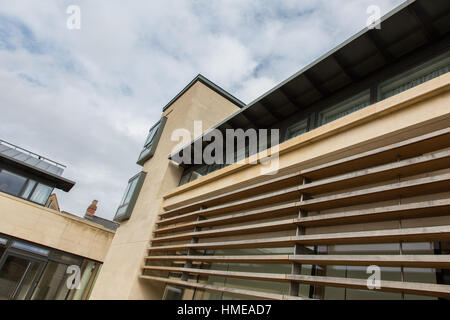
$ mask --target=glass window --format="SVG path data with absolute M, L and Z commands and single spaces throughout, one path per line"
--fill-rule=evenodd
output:
M 28 199 L 34 188 L 36 184 L 36 181 L 30 180 L 28 180 L 27 184 L 23 193 L 22 192 L 22 196 L 24 199 Z
M 180 182 L 180 186 L 185 184 L 189 182 L 190 180 L 190 178 L 192 171 L 188 169 L 185 169 L 181 178 Z
M 450 53 L 446 53 L 446 54 L 422 65 L 406 72 L 384 83 L 380 87 L 380 99 L 385 99 L 395 95 L 419 85 L 442 75 L 450 71 Z
M 19 196 L 27 180 L 27 179 L 19 175 L 10 172 L 5 170 L 1 170 L 0 173 L 0 191 L 2 191 L 8 193 L 12 195 Z
M 46 185 L 39 183 L 33 192 L 33 193 L 30 198 L 31 201 L 44 205 L 48 200 L 50 196 L 53 189 L 53 188 L 50 187 Z
M 138 179 L 136 178 L 137 179 L 133 179 L 127 186 L 126 192 L 124 195 L 124 196 L 120 205 L 127 205 L 130 201 L 131 197 L 133 194 L 135 190 Z
M 114 219 L 116 221 L 122 221 L 126 220 L 130 217 L 138 196 L 146 175 L 145 171 L 133 176 L 129 181 L 122 199 L 120 203 Z
M 395 255 L 400 253 L 400 245 L 397 243 L 387 243 L 385 244 L 367 244 L 345 245 L 338 245 L 328 246 L 328 254 L 333 255 Z M 324 300 L 364 300 L 368 299 L 372 300 L 381 299 L 401 299 L 401 293 L 396 293 L 384 292 L 373 290 L 362 290 L 345 288 L 331 287 L 325 287 Z M 325 270 L 325 275 L 329 277 L 353 278 L 360 279 L 367 279 L 367 268 L 360 266 L 338 266 L 328 265 Z M 401 269 L 393 267 L 381 267 L 381 276 L 382 280 L 388 280 L 401 281 Z
M 308 122 L 307 119 L 304 120 L 291 126 L 287 129 L 286 138 L 286 140 L 296 137 L 306 132 L 307 132 L 307 126 Z
M 163 298 L 163 300 L 182 300 L 184 289 L 182 288 L 170 286 L 166 286 Z
M 139 165 L 143 165 L 148 159 L 152 157 L 154 153 L 159 139 L 160 133 L 165 125 L 166 119 L 164 116 L 161 120 L 150 129 L 146 139 L 144 145 L 143 149 L 140 154 L 137 162 Z
M 364 108 L 370 104 L 370 92 L 366 90 L 366 92 L 351 98 L 337 105 L 327 109 L 319 114 L 319 125 L 324 125 L 328 123 L 343 117 Z
M 207 174 L 208 168 L 208 166 L 206 165 L 201 165 L 193 170 L 189 181 L 193 181 L 202 177 Z
M 70 290 L 66 284 L 67 278 L 74 273 L 66 273 L 68 265 L 63 264 L 51 261 L 49 261 L 39 282 L 35 290 L 31 299 L 34 300 L 65 300 L 68 296 Z
M 94 279 L 99 269 L 99 263 L 89 260 L 84 260 L 81 270 L 80 282 L 80 286 L 78 290 L 73 290 L 72 294 L 70 298 L 72 300 L 83 300 L 87 299 L 87 296 L 91 287 L 92 287 Z

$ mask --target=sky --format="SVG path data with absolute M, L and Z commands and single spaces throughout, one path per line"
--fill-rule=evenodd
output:
M 196 76 L 200 73 L 244 102 L 248 103 L 364 28 L 368 19 L 367 8 L 372 5 L 379 6 L 383 15 L 405 1 L 402 0 L 152 0 L 40 1 L 18 0 L 0 0 L 0 138 L 59 162 L 67 166 L 63 176 L 77 183 L 69 193 L 56 191 L 62 210 L 82 216 L 93 199 L 99 200 L 97 215 L 107 219 L 113 218 L 129 178 L 141 170 L 136 162 L 149 129 L 161 116 L 162 108 Z M 67 29 L 67 21 L 71 16 L 66 10 L 71 4 L 80 7 L 80 29 Z

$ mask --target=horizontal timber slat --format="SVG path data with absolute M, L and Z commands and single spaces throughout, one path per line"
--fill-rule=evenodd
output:
M 152 239 L 153 243 L 161 242 L 176 241 L 185 240 L 193 238 L 205 238 L 226 236 L 233 235 L 237 235 L 245 233 L 247 234 L 252 233 L 277 231 L 293 229 L 295 228 L 294 219 L 286 219 L 288 220 L 283 220 L 264 223 L 235 227 L 204 231 L 193 232 L 162 237 Z
M 417 218 L 444 215 L 450 215 L 450 199 L 439 199 L 415 203 L 403 204 L 398 205 L 372 208 L 348 211 L 328 214 L 321 214 L 295 219 L 295 223 L 301 226 L 306 227 L 345 224 L 380 221 L 390 220 L 400 218 L 404 219 L 409 218 Z
M 342 207 L 392 199 L 399 197 L 408 197 L 416 195 L 430 194 L 436 192 L 442 192 L 450 190 L 450 174 L 442 174 L 442 175 L 410 180 L 402 182 L 396 183 L 348 192 L 315 198 L 305 201 L 300 204 L 301 209 L 309 211 L 331 209 L 331 208 Z
M 248 263 L 271 264 L 281 264 L 296 263 L 316 265 L 337 265 L 360 266 L 376 265 L 381 266 L 404 267 L 429 268 L 439 268 L 446 269 L 450 268 L 450 255 L 317 255 L 312 254 L 308 255 L 278 255 L 224 256 L 148 256 L 145 260 L 152 261 L 166 262 L 185 261 L 205 262 L 216 263 L 220 262 L 229 263 Z
M 330 162 L 300 171 L 300 175 L 311 180 L 318 180 L 348 172 L 371 167 L 391 162 L 397 161 L 398 157 L 405 159 L 448 147 L 450 138 L 450 128 L 448 128 L 437 131 L 379 148 Z
M 450 174 L 442 174 L 442 175 L 410 180 L 406 181 L 349 192 L 320 197 L 304 201 L 299 204 L 299 208 L 306 210 L 321 210 L 339 207 L 343 207 L 360 204 L 391 199 L 398 197 L 406 197 L 421 194 L 426 194 L 450 190 Z M 172 224 L 195 218 L 200 215 L 205 216 L 216 214 L 224 213 L 242 208 L 246 208 L 252 205 L 263 205 L 275 200 L 280 202 L 295 199 L 295 197 L 300 195 L 299 187 L 288 188 L 288 189 L 240 201 L 190 213 L 157 222 L 158 226 L 163 226 Z
M 163 246 L 151 246 L 147 248 L 151 251 L 175 251 L 184 250 L 189 248 L 196 249 L 225 249 L 248 248 L 272 248 L 290 246 L 295 244 L 312 245 L 338 244 L 371 243 L 386 243 L 399 241 L 410 242 L 450 241 L 450 226 L 440 226 L 438 227 L 426 227 L 369 231 L 357 232 L 348 232 L 310 235 L 292 236 L 275 238 L 217 242 L 191 244 L 191 243 Z
M 241 188 L 202 200 L 174 209 L 160 213 L 160 216 L 165 218 L 195 210 L 198 210 L 202 206 L 208 207 L 217 205 L 221 203 L 233 201 L 257 194 L 297 185 L 301 182 L 301 179 L 298 172 L 286 175 Z
M 205 216 L 203 217 L 214 215 L 246 209 L 251 207 L 267 205 L 271 205 L 274 201 L 279 203 L 286 202 L 290 200 L 298 200 L 300 197 L 299 187 L 291 187 L 289 188 L 260 195 L 242 200 L 229 203 L 185 214 L 162 220 L 157 222 L 158 225 L 166 225 L 194 219 L 198 216 Z
M 256 219 L 263 219 L 269 217 L 275 217 L 288 214 L 297 213 L 298 211 L 298 206 L 297 202 L 289 202 L 291 203 L 278 204 L 260 209 L 254 209 L 243 211 L 238 213 L 205 220 L 195 221 L 184 224 L 155 229 L 154 232 L 156 234 L 187 230 L 197 227 L 203 228 L 231 223 L 244 222 Z
M 413 218 L 446 215 L 450 214 L 450 199 L 440 199 L 414 203 L 349 211 L 329 214 L 321 214 L 298 219 L 294 219 L 294 223 L 305 227 L 344 224 L 390 220 L 398 218 Z M 192 222 L 187 224 L 158 229 L 154 230 L 155 234 L 187 230 L 196 227 L 207 227 L 225 224 L 229 223 L 242 222 L 263 218 L 269 215 L 273 217 L 277 214 L 294 213 L 299 207 L 299 203 L 292 203 L 257 210 L 253 210 L 246 212 L 207 220 Z M 156 237 L 154 240 L 160 239 Z M 195 233 L 188 233 L 190 235 Z
M 146 280 L 150 280 L 165 283 L 187 287 L 202 289 L 207 291 L 224 292 L 232 294 L 236 294 L 256 298 L 274 300 L 308 300 L 310 299 L 300 297 L 290 296 L 277 294 L 267 293 L 256 291 L 224 287 L 216 286 L 211 285 L 202 283 L 197 283 L 186 281 L 172 279 L 159 277 L 141 275 L 140 278 Z
M 159 267 L 148 266 L 143 268 L 149 270 L 177 272 L 185 272 L 195 274 L 253 280 L 260 280 L 282 282 L 288 282 L 292 281 L 307 284 L 319 285 L 369 290 L 366 279 L 358 279 L 320 276 L 295 275 L 287 274 L 259 273 L 210 270 L 193 268 Z M 446 298 L 450 298 L 450 286 L 444 285 L 421 283 L 411 283 L 396 281 L 388 281 L 380 280 L 380 287 L 377 291 L 395 292 L 424 295 Z
M 446 128 L 441 130 L 372 150 L 348 157 L 303 170 L 299 172 L 280 177 L 228 192 L 174 208 L 161 213 L 161 216 L 168 217 L 187 212 L 197 210 L 202 206 L 207 207 L 221 203 L 231 201 L 254 194 L 261 193 L 271 190 L 297 184 L 296 181 L 300 181 L 302 176 L 309 178 L 311 180 L 317 180 L 357 170 L 384 164 L 390 162 L 395 162 L 399 156 L 404 159 L 410 157 L 416 156 L 437 150 L 447 147 L 450 139 L 450 128 Z
M 405 177 L 438 170 L 449 167 L 450 159 L 450 150 L 438 151 L 433 153 L 375 167 L 368 168 L 358 171 L 353 171 L 346 174 L 312 182 L 299 187 L 299 191 L 312 195 L 330 192 L 342 189 L 351 188 L 356 185 L 360 186 L 368 184 L 380 182 L 392 179 L 398 176 Z

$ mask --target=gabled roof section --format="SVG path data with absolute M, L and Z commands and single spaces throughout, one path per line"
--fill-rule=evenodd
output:
M 53 209 L 59 212 L 61 211 L 60 208 L 59 203 L 57 197 L 55 193 L 53 193 L 49 198 L 46 203 L 45 206 L 51 209 Z
M 231 94 L 214 83 L 199 73 L 183 90 L 179 93 L 163 108 L 163 112 L 169 108 L 172 104 L 188 90 L 198 81 L 205 85 L 209 88 L 236 105 L 240 108 L 246 107 L 246 104 L 240 100 L 235 97 Z

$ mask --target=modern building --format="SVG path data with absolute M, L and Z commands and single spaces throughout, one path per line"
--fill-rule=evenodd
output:
M 64 166 L 56 162 L 7 142 L 0 139 L 0 300 L 29 300 L 76 300 L 88 298 L 118 224 L 91 215 L 84 218 L 65 212 L 61 212 L 56 195 L 51 193 L 56 189 L 69 192 L 76 183 L 63 177 Z
M 202 76 L 198 76 L 163 109 L 161 120 L 151 128 L 138 161 L 143 171 L 131 178 L 116 216 L 121 225 L 114 238 L 90 299 L 450 299 L 450 1 L 409 0 L 382 18 L 380 29 L 365 29 L 251 103 L 246 105 Z M 279 132 L 280 140 L 267 149 L 249 138 L 245 144 L 233 150 L 234 163 L 188 161 L 212 148 L 214 132 L 228 133 L 230 129 L 257 130 L 270 129 L 273 137 Z M 185 144 L 173 138 L 181 128 L 193 135 Z M 230 155 L 230 150 L 215 149 L 214 154 Z M 196 129 L 194 121 L 202 121 L 203 130 Z

